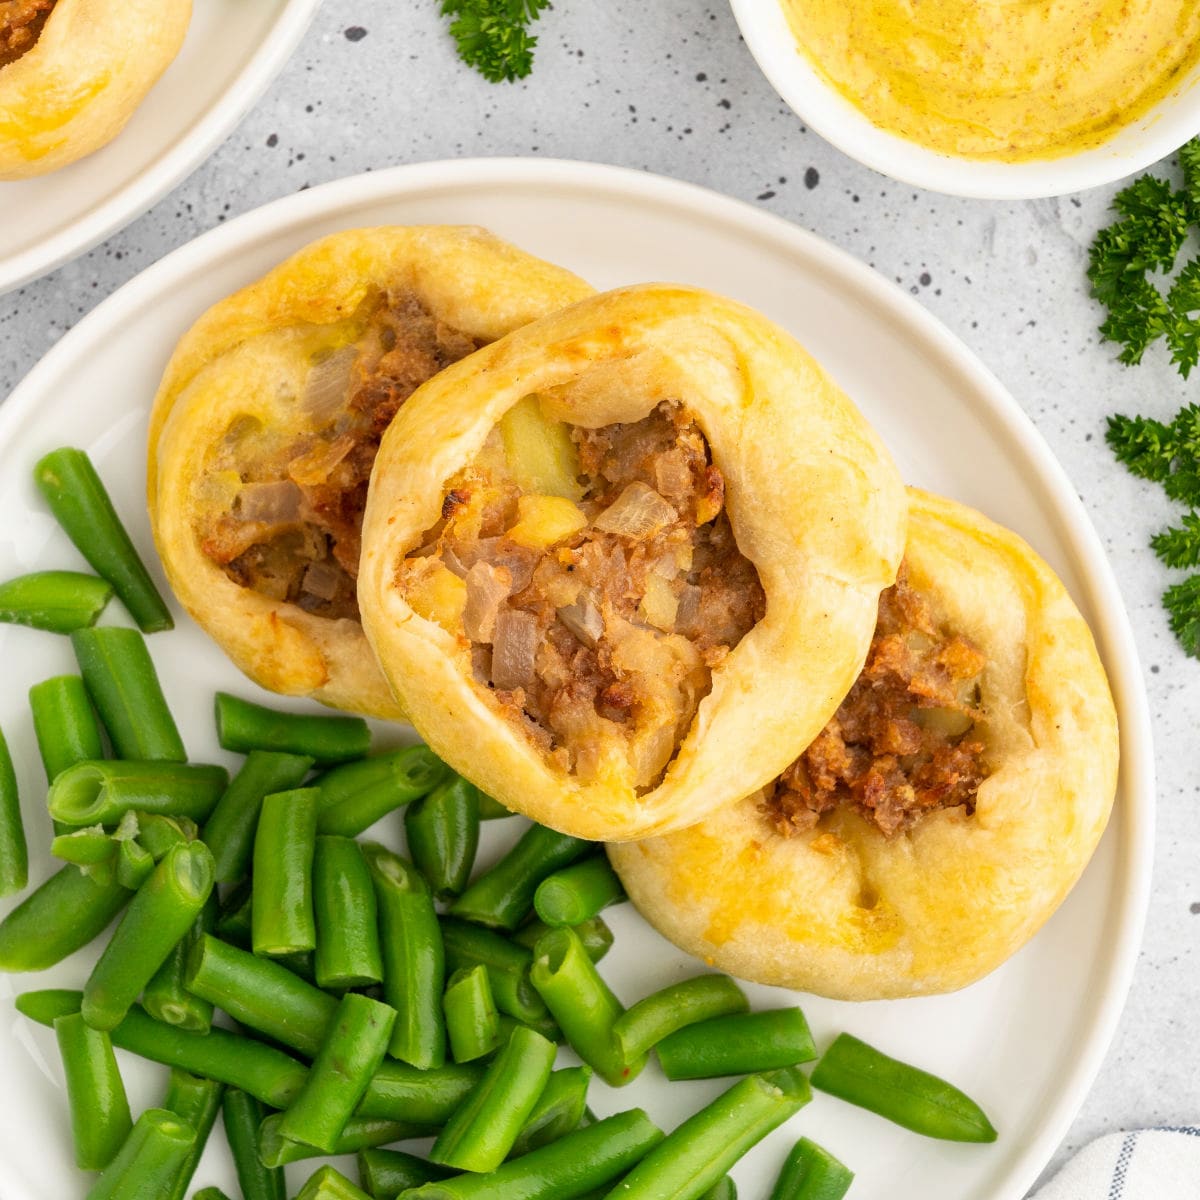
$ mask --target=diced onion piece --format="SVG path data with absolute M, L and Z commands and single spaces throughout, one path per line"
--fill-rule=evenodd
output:
M 677 519 L 677 513 L 671 504 L 649 486 L 639 481 L 635 481 L 626 486 L 618 498 L 596 518 L 594 524 L 597 529 L 638 540 L 647 539 Z
M 534 682 L 536 654 L 539 640 L 538 625 L 534 615 L 519 610 L 503 609 L 496 618 L 492 663 L 492 680 L 496 688 L 507 689 L 527 687 Z
M 575 603 L 557 609 L 557 617 L 579 641 L 594 649 L 604 632 L 603 617 L 592 592 L 583 592 Z
M 355 446 L 355 440 L 350 434 L 342 434 L 330 442 L 319 441 L 310 451 L 293 459 L 287 468 L 290 478 L 302 485 L 313 486 L 325 483 L 333 471 Z
M 467 584 L 438 561 L 427 559 L 421 561 L 412 572 L 405 595 L 411 608 L 420 616 L 438 624 L 451 633 L 458 633 L 462 627 L 464 610 L 467 604 L 468 593 Z
M 669 634 L 674 631 L 678 602 L 668 582 L 658 574 L 652 574 L 647 579 L 645 592 L 639 606 L 639 613 L 647 623 Z
M 692 584 L 684 584 L 677 599 L 677 603 L 675 619 L 675 628 L 681 630 L 695 631 L 698 622 L 702 595 L 700 587 Z
M 566 425 L 545 416 L 536 395 L 529 395 L 509 409 L 499 423 L 506 461 L 514 480 L 523 492 L 557 496 L 572 500 L 582 499 L 583 490 L 578 481 L 580 470 L 577 451 Z
M 511 593 L 512 575 L 507 569 L 480 560 L 468 571 L 464 581 L 465 601 L 462 617 L 464 630 L 472 642 L 493 642 L 498 612 Z
M 308 374 L 300 405 L 316 426 L 321 427 L 337 416 L 346 406 L 349 396 L 352 368 L 358 353 L 354 346 L 345 346 L 331 353 L 313 364 Z
M 506 536 L 510 541 L 532 549 L 544 549 L 568 538 L 587 526 L 587 517 L 577 505 L 568 499 L 551 495 L 522 495 L 517 500 L 518 519 Z
M 243 486 L 237 497 L 234 507 L 234 515 L 240 522 L 260 522 L 271 525 L 287 524 L 298 519 L 301 490 L 290 480 L 279 481 L 250 483 Z

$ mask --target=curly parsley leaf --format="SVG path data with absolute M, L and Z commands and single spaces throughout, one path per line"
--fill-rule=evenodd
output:
M 1192 207 L 1192 222 L 1200 222 L 1200 139 L 1193 139 L 1180 148 L 1178 155 L 1184 178 L 1184 190 Z
M 455 17 L 450 26 L 450 33 L 455 38 L 460 58 L 492 82 L 513 81 L 528 76 L 531 70 L 537 39 L 528 32 L 528 27 L 550 4 L 550 0 L 441 0 L 442 15 Z
M 1200 658 L 1200 574 L 1193 574 L 1177 584 L 1171 586 L 1163 593 L 1163 604 L 1167 611 L 1170 628 L 1186 652 L 1193 657 Z
M 1108 417 L 1106 439 L 1118 460 L 1126 466 L 1131 473 L 1142 478 L 1160 482 L 1165 481 L 1170 474 L 1176 455 L 1174 428 L 1152 418 L 1115 415 Z
M 1192 512 L 1184 516 L 1180 525 L 1170 527 L 1152 538 L 1151 545 L 1156 554 L 1170 568 L 1184 568 L 1200 566 L 1200 514 Z

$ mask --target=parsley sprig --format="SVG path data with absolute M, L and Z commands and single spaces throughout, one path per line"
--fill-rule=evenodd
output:
M 1200 257 L 1191 258 L 1163 289 L 1150 277 L 1171 274 L 1190 231 L 1200 229 L 1200 138 L 1181 146 L 1178 156 L 1183 178 L 1183 187 L 1146 173 L 1116 195 L 1112 204 L 1122 219 L 1098 233 L 1090 249 L 1088 277 L 1092 285 L 1092 295 L 1108 309 L 1108 316 L 1099 329 L 1104 338 L 1121 344 L 1120 362 L 1138 364 L 1149 346 L 1163 338 L 1180 373 L 1185 379 L 1200 360 Z
M 456 41 L 460 58 L 492 82 L 511 81 L 528 76 L 532 68 L 532 53 L 538 40 L 528 32 L 528 27 L 550 4 L 550 0 L 441 0 L 441 14 L 454 17 L 449 30 Z

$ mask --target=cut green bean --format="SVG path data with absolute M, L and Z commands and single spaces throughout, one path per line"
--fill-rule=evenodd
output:
M 597 916 L 603 909 L 626 900 L 624 888 L 602 852 L 548 876 L 538 886 L 534 895 L 534 909 L 540 919 L 551 927 L 576 926 Z
M 213 1003 L 189 990 L 185 984 L 188 959 L 193 947 L 215 927 L 217 904 L 215 893 L 211 893 L 188 933 L 171 950 L 162 965 L 147 984 L 142 997 L 142 1006 L 154 1019 L 189 1030 L 205 1032 L 212 1026 Z
M 369 1196 L 334 1168 L 327 1165 L 318 1169 L 308 1180 L 297 1195 L 295 1200 L 372 1200 Z
M 144 639 L 138 631 L 117 627 L 79 629 L 71 635 L 72 646 L 89 695 L 108 733 L 117 758 L 134 761 L 186 761 L 187 755 L 173 718 L 169 710 Z
M 0 583 L 0 621 L 63 634 L 93 625 L 113 594 L 112 584 L 93 575 L 69 571 L 45 571 L 22 576 Z
M 116 881 L 115 876 L 108 880 L 96 880 L 85 876 L 76 866 L 66 865 L 30 894 L 0 922 L 0 969 L 11 972 L 43 970 L 53 965 L 91 941 L 105 929 L 131 898 L 131 892 Z
M 423 1069 L 440 1066 L 445 1062 L 446 1035 L 442 1004 L 445 976 L 445 957 L 442 936 L 429 888 L 420 873 L 406 861 L 377 844 L 368 843 L 362 848 L 375 886 L 383 962 L 383 995 L 398 1014 L 388 1053 L 393 1057 Z
M 513 1029 L 519 1025 L 523 1025 L 533 1029 L 544 1037 L 559 1044 L 566 1044 L 566 1039 L 561 1029 L 553 1019 L 548 1016 L 539 1019 L 524 1021 L 520 1021 L 506 1013 L 501 1012 L 498 1016 L 498 1023 L 501 1035 L 501 1042 L 506 1041 Z
M 479 794 L 479 812 L 481 821 L 487 821 L 506 818 L 516 815 L 514 811 L 509 809 L 480 789 Z
M 282 955 L 313 950 L 316 942 L 312 889 L 312 871 L 316 837 L 317 794 L 315 790 L 302 788 L 266 796 L 263 800 L 254 843 L 253 868 L 252 941 L 255 954 Z
M 280 1167 L 266 1164 L 260 1157 L 258 1151 L 258 1134 L 265 1115 L 261 1102 L 239 1089 L 227 1089 L 222 1104 L 223 1121 L 243 1200 L 285 1200 L 286 1188 L 283 1171 Z
M 656 1052 L 665 1075 L 671 1080 L 695 1079 L 755 1073 L 811 1061 L 817 1056 L 806 1018 L 798 1007 L 722 1016 L 686 1026 L 657 1043 Z
M 368 1148 L 359 1152 L 357 1162 L 360 1184 L 374 1200 L 394 1200 L 399 1192 L 448 1177 L 453 1171 L 406 1152 L 377 1148 Z
M 78 990 L 68 989 L 41 989 L 18 994 L 14 1000 L 14 1006 L 18 1012 L 39 1024 L 52 1028 L 59 1017 L 80 1013 L 82 993 Z
M 388 814 L 424 796 L 450 774 L 449 768 L 424 745 L 415 745 L 335 767 L 313 782 L 320 793 L 319 832 L 349 837 L 357 836 Z
M 749 1002 L 740 987 L 726 975 L 703 975 L 682 981 L 651 994 L 628 1009 L 614 1024 L 613 1032 L 623 1059 L 630 1061 L 640 1058 L 665 1038 L 688 1026 L 716 1018 L 749 1012 Z
M 923 1135 L 947 1140 L 982 1143 L 994 1141 L 998 1134 L 979 1105 L 951 1084 L 925 1071 L 892 1058 L 849 1034 L 840 1034 L 819 1061 L 812 1074 L 813 1086 Z
M 85 1170 L 99 1171 L 108 1166 L 131 1131 L 132 1123 L 130 1109 L 109 1036 L 86 1025 L 79 1013 L 57 1017 L 54 1027 L 63 1062 L 74 1144 L 76 1165 Z
M 101 759 L 105 756 L 102 733 L 82 678 L 73 674 L 50 678 L 32 686 L 28 693 L 35 735 L 49 784 L 62 771 L 80 761 Z
M 0 732 L 0 897 L 24 890 L 28 882 L 28 854 L 15 773 L 6 739 Z
M 597 916 L 572 927 L 580 939 L 589 958 L 595 963 L 603 959 L 611 948 L 614 938 L 611 930 L 601 917 Z M 512 941 L 531 950 L 539 938 L 553 928 L 537 918 L 521 926 L 511 937 Z
M 138 812 L 134 814 L 137 818 L 136 838 L 139 843 L 151 856 L 155 862 L 160 861 L 174 845 L 183 844 L 196 839 L 198 828 L 192 818 L 167 816 L 163 814 Z
M 79 867 L 93 866 L 110 861 L 116 853 L 117 844 L 112 834 L 106 831 L 101 824 L 80 828 L 70 828 L 70 832 L 56 836 L 51 843 L 51 855 Z
M 349 1119 L 329 1152 L 334 1155 L 356 1154 L 364 1150 L 390 1144 L 398 1141 L 436 1136 L 437 1128 L 409 1123 L 355 1116 Z M 310 1145 L 285 1138 L 280 1131 L 285 1114 L 277 1113 L 263 1121 L 258 1132 L 257 1152 L 262 1162 L 269 1166 L 276 1167 L 325 1155 L 326 1151 Z
M 315 1056 L 329 1032 L 337 1007 L 337 1000 L 305 981 L 278 962 L 256 956 L 209 935 L 200 937 L 191 949 L 186 968 L 185 984 L 189 991 L 223 1010 L 240 1023 L 309 1057 Z
M 250 949 L 252 942 L 252 890 L 248 877 L 237 885 L 226 895 L 221 904 L 216 927 L 216 934 L 223 940 L 243 949 Z
M 569 1134 L 555 1142 L 508 1161 L 489 1174 L 463 1174 L 401 1193 L 397 1200 L 578 1200 L 619 1179 L 663 1141 L 663 1134 L 640 1108 L 615 1115 Z
M 440 923 L 447 968 L 451 971 L 480 964 L 487 968 L 494 998 L 498 1009 L 524 1023 L 542 1020 L 548 1016 L 548 1010 L 531 981 L 532 950 L 494 932 L 466 922 L 443 918 Z
M 485 966 L 479 965 L 453 973 L 448 982 L 443 998 L 446 1029 L 452 1056 L 456 1062 L 467 1062 L 484 1057 L 497 1049 L 501 1041 L 498 1017 Z
M 382 1063 L 396 1018 L 395 1009 L 362 995 L 348 992 L 341 1000 L 328 1036 L 317 1055 L 305 1084 L 285 1114 L 278 1130 L 282 1137 L 314 1146 L 331 1153 L 345 1125 L 364 1096 L 372 1076 Z
M 357 988 L 382 982 L 383 973 L 375 891 L 371 874 L 358 843 L 351 838 L 321 835 L 316 838 L 313 874 L 313 888 L 316 929 L 315 976 L 319 987 L 327 989 Z
M 192 1127 L 196 1134 L 192 1149 L 180 1165 L 169 1187 L 158 1200 L 182 1200 L 189 1188 L 196 1169 L 217 1119 L 225 1089 L 223 1084 L 177 1069 L 171 1069 L 168 1086 L 162 1106 Z
M 57 520 L 84 558 L 100 576 L 112 584 L 125 606 L 143 631 L 148 633 L 174 628 L 168 609 L 139 556 L 87 454 L 81 450 L 64 447 L 47 454 L 34 467 L 34 480 Z
M 514 930 L 529 915 L 537 887 L 546 877 L 574 862 L 591 849 L 594 844 L 534 824 L 522 836 L 511 850 L 492 868 L 473 882 L 449 908 L 453 915 L 490 927 Z
M 811 1091 L 804 1073 L 794 1067 L 746 1077 L 682 1124 L 644 1158 L 609 1196 L 616 1200 L 698 1200 L 721 1179 L 742 1155 L 811 1100 Z
M 357 1110 L 358 1117 L 407 1122 L 428 1127 L 442 1126 L 461 1105 L 483 1077 L 484 1069 L 479 1063 L 451 1064 L 425 1071 L 402 1062 L 384 1061 L 373 1077 Z
M 586 1110 L 587 1093 L 592 1075 L 591 1067 L 581 1066 L 553 1071 L 534 1108 L 513 1145 L 509 1157 L 518 1157 L 555 1141 L 579 1127 Z
M 115 864 L 117 883 L 135 893 L 151 875 L 155 867 L 153 856 L 136 842 L 126 840 L 118 843 Z
M 733 1178 L 727 1175 L 720 1180 L 702 1196 L 700 1200 L 737 1200 L 737 1189 Z
M 790 1151 L 770 1196 L 770 1200 L 842 1200 L 849 1189 L 855 1174 L 820 1146 L 807 1138 L 801 1137 Z
M 213 853 L 218 883 L 234 883 L 248 875 L 252 859 L 254 839 L 263 799 L 266 795 L 286 792 L 300 787 L 314 761 L 311 757 L 261 750 L 252 750 L 219 799 L 204 825 L 203 839 Z
M 197 1140 L 195 1130 L 173 1113 L 163 1109 L 149 1109 L 142 1113 L 118 1153 L 88 1193 L 87 1200 L 161 1200 Z
M 246 754 L 256 749 L 310 757 L 319 763 L 335 763 L 363 757 L 370 749 L 370 731 L 365 721 L 357 717 L 318 716 L 281 712 L 223 693 L 216 693 L 215 709 L 218 738 L 223 749 Z
M 555 1044 L 522 1025 L 514 1030 L 507 1043 L 491 1062 L 478 1086 L 448 1121 L 429 1152 L 432 1161 L 464 1171 L 481 1172 L 494 1171 L 506 1158 L 538 1100 L 550 1076 L 556 1052 Z
M 598 973 L 573 929 L 554 929 L 542 937 L 535 946 L 531 979 L 572 1048 L 611 1086 L 622 1086 L 632 1081 L 645 1066 L 645 1056 L 625 1062 L 619 1051 L 613 1033 L 614 1024 L 626 1010 Z
M 209 1186 L 199 1190 L 193 1194 L 192 1200 L 230 1200 L 230 1197 L 218 1187 L 214 1186 Z
M 479 790 L 462 777 L 454 775 L 423 798 L 410 805 L 405 814 L 406 841 L 411 859 L 428 881 L 436 897 L 445 900 L 460 894 L 467 885 L 474 863 L 480 838 Z
M 216 803 L 228 780 L 227 772 L 220 766 L 194 765 L 162 761 L 81 761 L 58 774 L 49 789 L 48 806 L 52 818 L 70 826 L 115 825 L 127 812 L 134 811 L 203 819 Z

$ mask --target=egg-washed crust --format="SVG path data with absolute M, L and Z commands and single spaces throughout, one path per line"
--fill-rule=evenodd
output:
M 444 370 L 415 393 L 386 434 L 375 465 L 365 519 L 358 597 L 365 629 L 408 717 L 435 752 L 510 808 L 566 833 L 604 841 L 645 837 L 692 823 L 776 776 L 827 721 L 860 669 L 871 638 L 879 592 L 894 580 L 903 547 L 907 502 L 895 466 L 867 422 L 794 339 L 751 309 L 695 288 L 644 284 L 600 295 L 528 327 Z M 662 401 L 679 401 L 699 424 L 725 483 L 726 507 L 740 550 L 756 567 L 766 596 L 766 614 L 712 672 L 712 686 L 660 783 L 642 794 L 615 772 L 584 784 L 558 767 L 508 718 L 498 700 L 472 679 L 469 642 L 412 612 L 396 583 L 397 566 L 438 520 L 445 482 L 476 456 L 493 426 L 520 399 L 536 392 L 550 417 L 590 428 L 642 419 Z
M 336 233 L 304 248 L 261 279 L 213 306 L 183 337 L 170 360 L 154 402 L 149 428 L 148 503 L 156 544 L 169 581 L 181 603 L 247 675 L 267 689 L 289 695 L 307 695 L 332 706 L 394 720 L 402 715 L 356 621 L 326 619 L 237 585 L 202 550 L 198 533 L 200 512 L 194 491 L 207 455 L 239 414 L 256 417 L 269 429 L 287 429 L 291 420 L 280 385 L 294 396 L 302 395 L 314 336 L 354 314 L 371 292 L 392 287 L 413 293 L 434 316 L 472 337 L 489 341 L 591 293 L 592 289 L 571 273 L 529 255 L 476 227 L 429 226 L 362 229 Z
M 1056 909 L 1085 868 L 1106 826 L 1116 788 L 1119 735 L 1112 698 L 1090 631 L 1057 576 L 1023 540 L 968 507 L 911 489 L 907 557 L 912 581 L 951 629 L 972 639 L 989 660 L 981 683 L 990 773 L 979 789 L 973 816 L 961 808 L 934 811 L 891 840 L 847 805 L 827 815 L 815 829 L 784 838 L 765 820 L 758 792 L 693 827 L 660 839 L 609 847 L 610 858 L 636 906 L 657 929 L 682 948 L 739 977 L 843 999 L 882 999 L 946 992 L 965 986 L 993 970 L 1029 939 Z
M 0 69 L 0 181 L 25 178 L 50 172 L 86 156 L 112 141 L 181 49 L 191 16 L 192 0 L 57 0 L 36 43 L 16 60 Z

